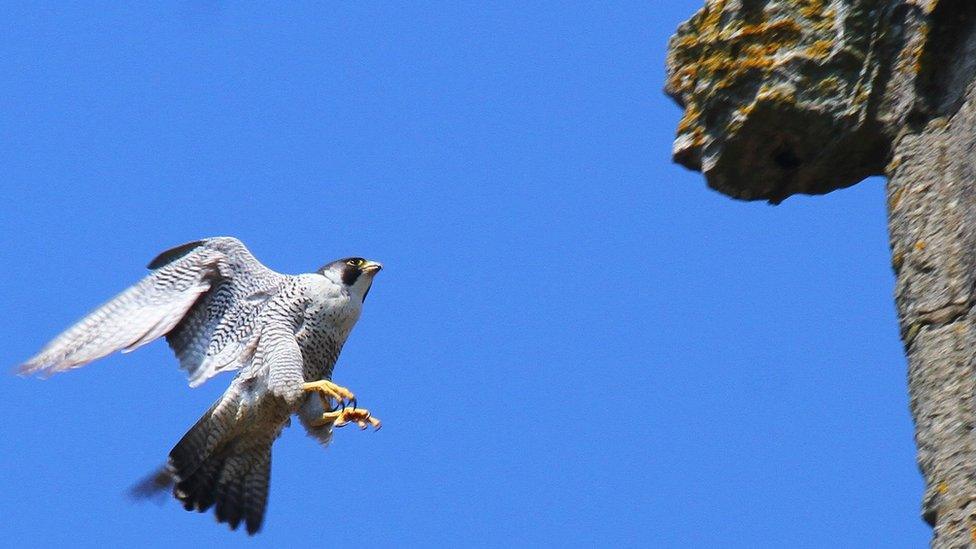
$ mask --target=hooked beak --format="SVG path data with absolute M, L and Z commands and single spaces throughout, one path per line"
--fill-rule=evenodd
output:
M 364 265 L 360 268 L 362 272 L 369 274 L 375 274 L 383 268 L 382 264 L 378 262 L 367 260 Z

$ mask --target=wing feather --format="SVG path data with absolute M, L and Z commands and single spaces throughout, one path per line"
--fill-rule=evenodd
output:
M 78 367 L 117 351 L 129 352 L 166 334 L 183 367 L 198 385 L 217 372 L 208 367 L 208 357 L 221 356 L 220 365 L 226 369 L 241 366 L 236 355 L 245 350 L 252 336 L 253 320 L 266 300 L 247 300 L 250 295 L 272 295 L 283 276 L 260 263 L 239 240 L 229 237 L 218 237 L 188 243 L 163 252 L 148 265 L 154 271 L 88 315 L 47 344 L 39 353 L 20 366 L 19 373 L 48 375 Z
M 145 332 L 139 339 L 122 349 L 122 353 L 128 353 L 164 335 L 173 329 L 182 319 L 189 308 L 196 302 L 200 295 L 209 289 L 209 285 L 200 285 L 197 291 L 188 291 L 176 298 L 162 310 L 154 311 L 149 318 L 158 318 L 154 325 Z

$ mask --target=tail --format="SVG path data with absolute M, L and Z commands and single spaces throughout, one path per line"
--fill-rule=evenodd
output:
M 218 401 L 183 437 L 170 452 L 167 470 L 174 483 L 173 493 L 186 509 L 204 512 L 214 505 L 217 521 L 228 523 L 233 531 L 244 521 L 249 536 L 260 530 L 266 508 L 270 479 L 271 447 L 276 435 L 249 431 L 241 426 L 234 407 L 221 406 Z

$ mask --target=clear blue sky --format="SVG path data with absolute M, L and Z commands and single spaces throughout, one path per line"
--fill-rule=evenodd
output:
M 144 266 L 159 250 L 202 236 L 237 235 L 269 266 L 285 272 L 307 272 L 335 258 L 357 253 L 385 263 L 334 374 L 386 423 L 379 433 L 340 430 L 328 450 L 290 428 L 275 445 L 269 510 L 264 531 L 247 546 L 585 545 L 863 547 L 918 547 L 928 542 L 929 530 L 918 517 L 922 483 L 916 468 L 903 358 L 893 304 L 882 180 L 872 180 L 829 196 L 791 198 L 779 207 L 733 201 L 707 189 L 701 176 L 670 163 L 671 138 L 681 111 L 661 93 L 666 40 L 701 0 L 582 7 L 576 4 L 506 3 L 486 7 L 228 3 L 195 1 L 11 8 L 0 17 L 0 250 L 1 363 L 12 368 L 73 321 L 144 274 Z M 234 544 L 247 538 L 175 504 L 131 503 L 126 488 L 162 461 L 171 447 L 229 382 L 225 375 L 191 391 L 164 342 L 46 380 L 0 376 L 0 539 L 43 546 Z

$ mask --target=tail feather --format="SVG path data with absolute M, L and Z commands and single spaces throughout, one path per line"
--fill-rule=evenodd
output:
M 235 530 L 243 520 L 248 534 L 254 534 L 260 529 L 266 508 L 270 474 L 270 444 L 254 448 L 230 457 L 223 464 L 218 475 L 210 476 L 210 482 L 216 481 L 216 485 L 210 493 L 216 506 L 215 511 L 218 521 L 227 523 Z
M 244 484 L 244 503 L 246 527 L 249 534 L 254 534 L 261 528 L 267 504 L 270 481 L 271 454 L 269 445 L 267 453 L 252 468 L 250 473 L 246 476 Z
M 233 436 L 234 418 L 232 413 L 219 413 L 224 397 L 212 406 L 187 432 L 173 448 L 169 455 L 168 468 L 175 479 L 181 480 L 188 479 L 209 459 L 219 452 Z
M 240 426 L 235 410 L 218 402 L 184 436 L 170 452 L 167 468 L 175 481 L 173 493 L 186 509 L 203 512 L 213 507 L 218 521 L 227 523 L 235 531 L 243 521 L 249 535 L 260 530 L 266 508 L 270 477 L 271 447 L 277 433 L 256 433 Z
M 204 512 L 214 505 L 216 482 L 226 461 L 220 456 L 215 455 L 206 461 L 190 476 L 178 483 L 174 492 L 186 510 Z
M 227 522 L 232 530 L 237 528 L 242 518 L 244 509 L 243 498 L 243 486 L 244 474 L 240 471 L 239 460 L 235 456 L 226 462 L 220 474 L 215 491 L 216 507 L 215 511 L 218 522 Z

